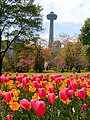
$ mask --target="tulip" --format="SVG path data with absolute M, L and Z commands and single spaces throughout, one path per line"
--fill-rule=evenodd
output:
M 88 84 L 90 87 L 90 80 L 88 80 Z
M 81 87 L 85 87 L 86 89 L 86 83 L 84 81 L 81 85 Z
M 55 78 L 55 82 L 58 84 L 60 82 L 60 78 L 58 77 L 59 78 Z
M 64 81 L 65 79 L 63 75 L 61 78 L 60 76 L 60 80 Z
M 75 91 L 78 87 L 78 84 L 74 82 L 71 82 L 69 88 Z
M 70 84 L 71 82 L 71 80 L 69 78 L 66 80 L 67 84 Z
M 49 93 L 54 93 L 55 91 L 53 84 L 52 86 L 49 86 Z
M 48 79 L 49 78 L 49 74 L 46 74 L 44 77 L 44 79 Z
M 5 77 L 4 76 L 0 76 L 0 82 L 4 83 L 5 81 Z
M 68 96 L 68 93 L 64 90 L 63 90 L 59 92 L 59 97 L 64 100 L 67 100 Z
M 75 93 L 74 90 L 69 90 L 68 93 L 72 99 L 73 98 L 75 97 Z
M 40 88 L 38 89 L 39 95 L 40 98 L 45 98 L 46 96 L 46 89 L 44 88 Z
M 55 94 L 54 93 L 50 93 L 49 95 L 48 93 L 48 102 L 52 104 L 54 103 L 56 99 L 55 98 Z
M 77 80 L 79 76 L 78 75 L 77 73 L 75 76 L 75 77 Z
M 31 102 L 31 107 L 35 109 L 35 104 L 37 100 L 36 99 L 32 99 Z
M 71 75 L 70 73 L 70 77 L 73 77 L 72 73 Z
M 46 85 L 46 81 L 42 81 L 42 87 L 45 87 Z
M 22 86 L 25 87 L 29 82 L 29 78 L 28 77 L 24 77 L 22 80 Z
M 28 100 L 24 99 L 22 100 L 20 100 L 20 105 L 23 109 L 28 110 L 30 105 L 30 102 Z
M 87 89 L 83 88 L 79 90 L 78 91 L 78 97 L 82 99 L 84 99 L 86 95 L 86 90 Z
M 36 82 L 37 80 L 39 84 L 40 82 L 40 78 L 36 78 Z
M 80 76 L 82 77 L 80 77 L 81 81 L 84 81 L 84 77 Z
M 12 120 L 12 115 L 7 115 L 6 118 L 6 120 Z
M 16 76 L 16 80 L 19 82 L 22 81 L 23 77 L 22 79 L 22 76 Z
M 85 102 L 82 106 L 83 108 L 83 110 L 87 110 L 88 106 Z
M 12 97 L 10 92 L 5 92 L 4 94 L 4 98 L 5 102 L 9 102 L 8 103 L 10 102 Z
M 46 109 L 46 105 L 44 101 L 37 101 L 35 104 L 35 111 L 38 116 L 42 117 L 45 113 Z
M 39 85 L 38 81 L 33 81 L 33 83 L 34 87 L 38 89 L 39 87 L 40 89 L 40 83 Z

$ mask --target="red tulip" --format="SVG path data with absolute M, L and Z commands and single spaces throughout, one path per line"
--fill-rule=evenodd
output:
M 37 101 L 35 104 L 35 111 L 38 116 L 43 116 L 45 113 L 46 109 L 46 105 L 44 101 Z
M 49 86 L 49 91 L 50 93 L 54 93 L 55 91 L 53 84 L 52 86 Z
M 78 97 L 82 99 L 84 99 L 86 95 L 86 89 L 82 88 L 83 89 L 78 90 Z
M 45 87 L 46 85 L 46 81 L 42 81 L 42 87 Z
M 86 110 L 88 106 L 85 102 L 82 106 L 84 111 L 85 110 Z
M 7 115 L 6 118 L 6 120 L 12 120 L 12 115 Z
M 67 84 L 70 84 L 71 82 L 71 80 L 69 78 L 66 80 Z
M 84 77 L 80 76 L 82 77 L 80 77 L 81 81 L 84 81 Z
M 46 89 L 44 88 L 40 88 L 38 89 L 39 95 L 40 98 L 45 98 L 46 96 Z
M 75 97 L 75 93 L 74 90 L 69 90 L 68 93 L 72 99 L 73 98 Z
M 54 103 L 56 99 L 55 98 L 55 94 L 54 93 L 50 93 L 49 95 L 48 93 L 48 102 L 52 104 Z
M 30 105 L 30 102 L 28 100 L 24 99 L 22 100 L 20 100 L 20 105 L 23 109 L 28 110 Z
M 75 76 L 75 77 L 77 80 L 79 76 L 78 75 L 77 73 Z
M 9 102 L 8 103 L 10 102 L 12 97 L 10 92 L 5 92 L 4 94 L 4 98 L 5 102 Z
M 66 100 L 68 97 L 68 93 L 64 90 L 63 90 L 59 92 L 59 97 L 64 100 Z
M 39 85 L 38 81 L 33 81 L 33 84 L 35 88 L 40 88 L 40 83 Z

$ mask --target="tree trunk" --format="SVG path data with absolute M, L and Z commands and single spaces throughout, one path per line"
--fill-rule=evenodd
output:
M 1 48 L 1 43 L 2 39 L 1 34 L 1 30 L 0 33 L 0 77 L 2 74 L 2 61 Z

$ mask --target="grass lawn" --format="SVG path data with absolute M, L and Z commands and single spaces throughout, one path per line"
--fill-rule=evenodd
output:
M 43 73 L 41 73 L 30 72 L 26 73 L 30 78 L 32 75 L 32 74 L 39 75 L 43 74 L 41 75 L 50 74 L 50 75 L 57 74 L 61 74 L 65 77 L 69 76 L 71 74 L 75 75 L 75 74 L 82 75 L 89 73 L 90 73 L 90 72 L 88 72 L 82 71 L 81 73 L 77 73 L 77 72 L 74 74 L 71 72 L 66 72 L 60 73 L 62 72 L 56 72 L 52 70 L 48 71 L 44 71 Z M 12 77 L 14 77 L 16 73 L 12 73 Z M 20 75 L 25 74 L 23 73 L 17 73 Z

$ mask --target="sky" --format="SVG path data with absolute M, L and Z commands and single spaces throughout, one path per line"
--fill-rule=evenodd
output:
M 83 25 L 85 20 L 90 17 L 90 0 L 35 0 L 35 4 L 37 4 L 42 5 L 43 9 L 41 13 L 43 17 L 43 26 L 45 30 L 44 31 L 40 33 L 40 36 L 44 39 L 48 40 L 49 38 L 49 25 L 50 21 L 46 19 L 47 14 L 49 14 L 52 10 L 56 15 L 57 13 L 57 20 L 54 21 L 54 40 L 59 34 L 63 34 L 63 33 L 67 34 L 71 36 L 78 36 L 79 32 L 80 34 L 80 29 Z

